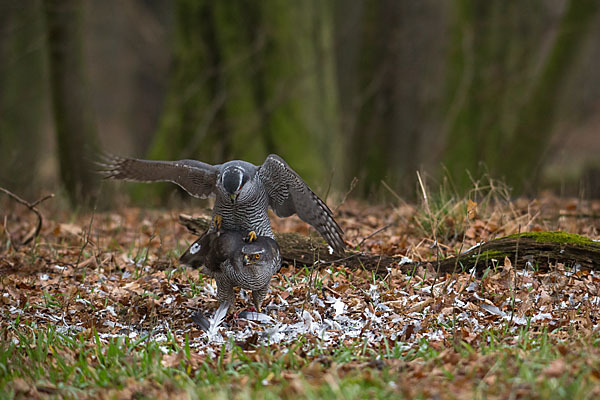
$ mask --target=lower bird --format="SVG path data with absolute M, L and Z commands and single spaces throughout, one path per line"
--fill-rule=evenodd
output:
M 231 309 L 235 308 L 235 294 L 234 287 L 238 287 L 252 291 L 252 301 L 257 311 L 261 312 L 261 305 L 266 295 L 272 276 L 280 269 L 281 263 L 280 249 L 275 240 L 265 236 L 258 236 L 252 231 L 245 235 L 236 231 L 228 231 L 224 232 L 220 230 L 220 218 L 215 216 L 217 230 L 210 229 L 191 245 L 180 258 L 181 264 L 197 268 L 203 267 L 202 272 L 215 279 L 217 286 L 217 299 L 220 305 L 228 303 Z

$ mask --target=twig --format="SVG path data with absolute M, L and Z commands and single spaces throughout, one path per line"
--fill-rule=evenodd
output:
M 307 303 L 311 295 L 312 289 L 313 274 L 318 264 L 319 264 L 320 260 L 316 261 L 315 261 L 311 267 L 310 275 L 309 280 L 308 286 L 308 290 L 306 294 L 305 299 L 303 303 L 301 308 L 301 312 L 303 312 L 305 308 L 306 303 Z
M 361 242 L 356 246 L 359 247 L 367 240 L 379 233 L 387 229 L 392 226 L 392 223 L 390 223 L 376 230 L 361 240 Z
M 49 194 L 39 199 L 33 203 L 31 205 L 32 209 L 33 208 L 40 204 L 46 200 L 54 197 L 54 194 Z
M 94 218 L 96 209 L 96 205 L 95 205 L 91 216 L 87 231 L 85 234 L 85 239 L 79 252 L 77 260 L 75 264 L 75 265 L 79 265 L 80 264 L 84 249 L 86 248 L 89 243 L 89 238 L 91 231 L 92 225 Z
M 466 229 L 464 233 L 463 231 L 463 237 L 459 248 L 458 255 L 462 254 L 462 251 L 464 244 L 466 236 Z M 452 274 L 453 276 L 456 272 L 459 260 L 459 257 L 457 257 L 455 262 L 454 269 Z
M 521 224 L 518 227 L 518 233 L 516 241 L 515 259 L 513 268 L 514 276 L 514 281 L 512 290 L 511 313 L 509 326 L 512 326 L 515 309 L 516 298 L 517 282 L 517 273 L 516 271 L 518 259 L 519 244 L 519 240 L 521 235 Z
M 7 217 L 5 214 L 3 224 L 3 228 L 7 235 L 9 239 L 9 243 L 13 245 L 16 249 L 16 244 L 13 239 L 11 232 L 9 231 Z
M 354 177 L 350 184 L 350 187 L 348 191 L 346 192 L 341 201 L 334 209 L 333 211 L 336 212 L 345 202 L 350 193 L 353 191 L 356 186 L 358 182 L 358 178 L 356 177 Z
M 424 200 L 424 203 L 426 208 L 426 212 L 431 215 L 431 211 L 429 206 L 427 193 L 424 185 L 419 171 L 416 171 L 417 175 L 419 184 L 420 185 Z
M 339 297 L 343 297 L 343 295 L 326 285 L 322 286 L 323 290 L 327 290 Z
M 361 252 L 357 252 L 345 257 L 333 260 L 325 261 L 326 260 L 321 260 L 315 261 L 320 264 L 325 264 L 340 263 L 343 261 L 344 261 L 357 257 L 365 255 L 365 253 Z
M 328 196 L 329 196 L 332 185 L 335 172 L 335 168 L 333 168 L 331 173 L 327 189 L 325 193 L 324 202 L 327 203 Z
M 43 218 L 39 211 L 36 208 L 37 205 L 50 198 L 54 197 L 54 194 L 50 194 L 43 197 L 33 203 L 30 203 L 15 194 L 4 188 L 0 186 L 0 191 L 1 191 L 19 203 L 27 207 L 30 211 L 34 212 L 37 218 L 37 224 L 35 230 L 25 238 L 21 244 L 26 245 L 38 236 L 41 230 L 43 223 Z M 16 245 L 11 237 L 11 244 Z M 5 230 L 8 232 L 5 225 Z M 9 235 L 10 238 L 10 232 Z
M 433 214 L 429 205 L 427 193 L 425 186 L 423 182 L 419 171 L 416 171 L 418 180 L 423 196 L 426 211 L 430 219 L 432 226 L 432 231 L 436 253 L 436 261 L 437 265 L 436 276 L 435 276 L 431 286 L 431 293 L 432 297 L 435 297 L 434 288 L 437 282 L 439 275 L 441 266 L 440 259 L 440 247 L 437 239 L 437 235 L 438 221 L 434 218 Z
M 382 180 L 380 181 L 382 185 L 385 189 L 386 189 L 401 203 L 403 203 L 403 199 L 384 181 Z
M 458 255 L 455 262 L 454 267 L 452 274 L 452 278 L 453 277 L 455 276 L 459 260 L 459 257 L 462 252 L 463 246 L 465 241 L 466 233 L 466 229 L 464 233 L 463 231 L 463 236 L 458 253 Z M 447 283 L 444 287 L 443 292 L 445 292 L 448 288 L 450 280 L 449 278 L 446 282 Z
M 578 214 L 569 213 L 565 214 L 561 214 L 554 216 L 544 217 L 543 219 L 565 218 L 587 219 L 600 219 L 600 214 L 588 214 L 584 213 Z

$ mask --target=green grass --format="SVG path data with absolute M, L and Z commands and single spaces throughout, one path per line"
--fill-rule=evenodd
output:
M 472 345 L 459 341 L 444 348 L 430 345 L 425 339 L 406 350 L 406 343 L 385 341 L 376 347 L 366 341 L 359 341 L 347 346 L 341 345 L 333 350 L 321 350 L 302 337 L 295 342 L 281 347 L 267 345 L 246 351 L 232 343 L 222 346 L 213 358 L 196 354 L 187 341 L 179 343 L 169 334 L 167 342 L 159 343 L 143 339 L 114 338 L 104 342 L 92 331 L 72 336 L 58 333 L 54 327 L 36 329 L 30 326 L 19 326 L 18 322 L 2 332 L 0 344 L 0 393 L 8 399 L 24 393 L 23 384 L 40 392 L 58 396 L 77 397 L 102 393 L 116 396 L 119 391 L 130 391 L 135 398 L 155 397 L 159 394 L 185 395 L 195 399 L 210 396 L 217 398 L 385 398 L 391 396 L 426 398 L 436 394 L 445 395 L 464 391 L 476 397 L 498 396 L 505 397 L 510 393 L 527 397 L 584 399 L 593 397 L 600 374 L 599 336 L 563 343 L 553 340 L 551 335 L 545 332 L 535 334 L 523 328 L 516 337 L 503 332 L 484 332 L 479 343 Z M 165 352 L 172 354 L 171 361 L 164 366 Z
M 421 194 L 423 198 L 422 206 L 418 210 L 413 219 L 418 236 L 429 237 L 443 243 L 461 238 L 469 224 L 469 202 L 475 207 L 478 215 L 489 215 L 497 205 L 506 204 L 510 201 L 510 190 L 503 182 L 492 179 L 489 175 L 485 174 L 478 179 L 471 177 L 472 187 L 465 193 L 457 189 L 449 174 L 445 174 L 435 190 L 430 190 L 425 183 L 421 187 Z
M 268 348 L 259 348 L 253 354 L 259 354 L 259 362 L 251 357 L 238 346 L 233 345 L 229 351 L 224 345 L 217 357 L 196 363 L 192 356 L 193 351 L 186 342 L 180 346 L 173 339 L 166 343 L 144 342 L 144 338 L 136 340 L 117 338 L 102 344 L 97 334 L 90 338 L 84 335 L 70 336 L 58 333 L 53 327 L 43 330 L 18 329 L 13 331 L 18 341 L 2 342 L 0 358 L 0 390 L 11 397 L 16 394 L 11 383 L 16 377 L 57 394 L 75 396 L 113 389 L 123 389 L 133 380 L 137 382 L 155 382 L 162 386 L 199 395 L 215 393 L 228 398 L 241 393 L 282 393 L 286 386 L 280 384 L 275 390 L 273 383 L 279 381 L 287 370 L 306 367 L 308 361 L 295 353 L 303 344 L 302 340 L 291 346 L 290 352 L 281 357 L 271 356 Z M 306 386 L 307 393 L 320 397 L 330 395 L 348 395 L 352 398 L 352 393 L 368 393 L 378 396 L 386 393 L 386 385 L 375 381 L 368 381 L 358 376 L 349 376 L 333 386 L 326 384 L 313 388 Z M 354 349 L 340 349 L 323 362 L 330 364 L 334 362 L 343 363 L 356 358 Z M 165 348 L 173 354 L 182 353 L 182 358 L 178 365 L 170 367 L 161 365 Z M 236 381 L 240 384 L 245 383 L 244 388 L 236 387 Z

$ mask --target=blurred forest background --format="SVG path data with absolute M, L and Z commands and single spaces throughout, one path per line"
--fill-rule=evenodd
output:
M 359 179 L 352 196 L 376 196 L 386 193 L 385 185 L 408 200 L 415 195 L 417 169 L 433 177 L 451 177 L 457 188 L 470 187 L 470 177 L 487 173 L 514 188 L 514 194 L 533 194 L 547 187 L 562 195 L 600 196 L 600 2 L 594 0 L 455 0 L 250 0 L 228 1 L 194 0 L 1 0 L 0 9 L 0 186 L 27 196 L 61 188 L 76 205 L 96 190 L 97 180 L 87 165 L 91 148 L 139 158 L 166 159 L 194 158 L 215 164 L 237 158 L 261 164 L 268 153 L 279 153 L 318 192 L 347 192 L 354 177 Z

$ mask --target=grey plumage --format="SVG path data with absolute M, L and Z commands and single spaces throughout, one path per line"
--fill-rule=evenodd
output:
M 271 278 L 279 269 L 281 265 L 281 259 L 279 247 L 273 239 L 265 236 L 259 236 L 251 242 L 239 232 L 233 231 L 225 232 L 209 230 L 191 245 L 180 258 L 181 263 L 195 268 L 204 267 L 202 272 L 214 278 L 217 284 L 217 299 L 220 304 L 228 303 L 233 306 L 235 302 L 235 296 L 234 287 L 240 287 L 252 291 L 253 303 L 258 311 L 267 292 Z
M 213 165 L 193 160 L 167 161 L 155 161 L 107 156 L 105 162 L 101 164 L 106 178 L 148 182 L 161 181 L 170 181 L 180 186 L 192 196 L 203 198 L 213 195 L 217 196 L 212 215 L 221 215 L 223 219 L 223 229 L 244 232 L 253 230 L 260 236 L 274 237 L 267 212 L 270 206 L 279 217 L 285 217 L 297 214 L 302 220 L 311 225 L 320 233 L 337 254 L 343 254 L 345 247 L 342 230 L 336 222 L 330 209 L 308 186 L 298 174 L 279 156 L 272 154 L 259 166 L 240 160 L 229 161 L 223 164 Z

